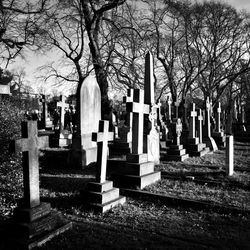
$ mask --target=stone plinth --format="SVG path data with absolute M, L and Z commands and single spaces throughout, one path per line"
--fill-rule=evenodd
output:
M 154 162 L 150 162 L 149 163 L 147 154 L 131 154 L 127 155 L 127 162 L 126 162 L 124 167 L 120 167 L 118 171 L 114 174 L 112 174 L 112 180 L 114 181 L 114 185 L 118 187 L 129 188 L 136 188 L 143 189 L 145 186 L 150 185 L 160 180 L 161 178 L 161 173 L 158 171 L 154 171 Z
M 183 148 L 183 145 L 170 145 L 169 150 L 167 152 L 167 156 L 166 154 L 165 160 L 172 161 L 183 161 L 188 158 L 189 158 L 189 156 L 186 152 L 186 149 Z
M 113 187 L 113 182 L 111 181 L 106 181 L 102 183 L 92 182 L 88 183 L 87 188 L 83 193 L 82 191 L 83 199 L 88 202 L 88 206 L 98 212 L 104 213 L 113 207 L 118 205 L 119 204 L 123 205 L 126 201 L 126 198 L 122 196 L 119 195 L 119 189 Z
M 209 148 L 208 147 L 207 148 L 205 143 L 199 143 L 199 138 L 197 137 L 193 138 L 189 138 L 188 141 L 188 146 L 187 144 L 186 149 L 190 156 L 202 156 L 209 152 Z

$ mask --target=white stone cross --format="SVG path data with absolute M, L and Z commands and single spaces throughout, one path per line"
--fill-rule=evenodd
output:
M 143 152 L 143 130 L 144 118 L 144 114 L 149 114 L 150 110 L 150 106 L 146 104 L 144 104 L 144 91 L 139 89 L 134 89 L 134 95 L 133 102 L 128 102 L 127 105 L 127 111 L 133 113 L 132 130 L 132 154 L 142 154 Z
M 92 141 L 98 142 L 97 143 L 97 168 L 96 181 L 100 183 L 104 183 L 106 180 L 107 159 L 108 151 L 108 141 L 112 141 L 114 137 L 114 133 L 108 131 L 109 129 L 109 121 L 107 120 L 100 120 L 99 123 L 99 127 L 98 132 L 96 132 L 92 133 Z
M 195 103 L 193 103 L 192 106 L 192 110 L 190 116 L 190 121 L 189 134 L 189 138 L 195 138 L 195 119 L 197 115 L 197 112 L 195 110 Z
M 218 102 L 217 115 L 217 131 L 220 132 L 221 132 L 221 124 L 220 120 L 221 116 L 220 113 L 221 115 L 221 104 L 222 103 Z
M 167 98 L 168 107 L 168 111 L 169 121 L 171 121 L 171 107 L 172 101 L 169 95 Z
M 206 118 L 207 118 L 205 122 L 205 124 L 206 128 L 205 128 L 207 135 L 207 137 L 211 137 L 211 129 L 210 124 L 211 126 L 210 122 L 210 118 L 211 104 L 209 101 L 209 97 L 207 97 L 206 104 Z
M 199 109 L 199 113 L 198 117 L 197 117 L 199 122 L 198 123 L 197 133 L 198 132 L 199 143 L 202 143 L 202 122 L 203 120 L 202 111 L 203 110 Z
M 181 119 L 178 118 L 175 127 L 176 125 L 176 137 L 177 135 L 176 141 L 176 145 L 180 145 L 180 139 L 182 130 L 182 126 Z
M 26 121 L 21 123 L 22 131 L 22 138 L 15 141 L 15 148 L 16 152 L 22 152 L 23 156 L 22 158 L 23 170 L 24 195 L 24 204 L 26 208 L 32 208 L 36 206 L 40 205 L 39 182 L 39 159 L 38 161 L 39 154 L 38 150 L 41 148 L 48 147 L 49 143 L 48 142 L 48 136 L 38 137 L 37 132 L 37 121 Z
M 41 121 L 43 129 L 44 128 L 46 128 L 47 111 L 46 95 L 42 94 L 40 100 L 40 101 L 42 104 L 43 111 L 42 112 L 42 117 Z
M 66 97 L 62 95 L 60 96 L 60 100 L 61 101 L 57 102 L 57 107 L 60 107 L 61 112 L 60 113 L 60 130 L 62 131 L 64 128 L 64 120 L 65 112 L 65 108 L 68 108 L 69 106 L 70 105 L 65 102 L 66 101 Z

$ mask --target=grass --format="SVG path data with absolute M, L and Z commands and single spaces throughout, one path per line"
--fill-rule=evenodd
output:
M 102 215 L 87 209 L 80 195 L 80 190 L 84 188 L 87 182 L 94 179 L 95 166 L 92 166 L 86 170 L 41 168 L 40 186 L 41 200 L 51 203 L 53 209 L 60 212 L 69 220 L 73 222 L 73 229 L 55 238 L 39 249 L 43 250 L 50 249 L 160 249 L 249 249 L 250 216 L 241 214 L 236 215 L 216 213 L 207 209 L 197 211 L 188 208 L 176 207 L 169 207 L 161 203 L 129 198 L 124 206 L 119 206 Z M 223 186 L 223 181 L 236 182 L 248 185 L 250 172 L 238 171 L 230 178 L 223 175 L 213 175 L 212 171 L 224 170 L 223 160 L 225 156 L 223 151 L 219 151 L 202 157 L 190 158 L 183 162 L 170 162 L 158 165 L 156 168 L 166 172 L 180 175 L 184 173 L 201 173 L 201 178 L 209 173 L 211 177 L 222 182 L 220 186 L 213 187 L 205 185 L 201 185 L 186 181 L 178 181 L 163 179 L 158 183 L 145 188 L 151 192 L 166 193 L 180 197 L 201 200 L 208 200 L 225 205 L 232 205 L 242 208 L 250 209 L 249 191 L 243 188 Z M 0 198 L 0 220 L 4 220 L 10 217 L 16 204 L 16 199 L 22 195 L 22 175 L 19 161 L 13 161 L 10 169 L 5 165 L 0 165 Z M 244 170 L 248 167 L 248 158 L 235 153 L 235 163 Z M 206 167 L 216 165 L 215 169 Z

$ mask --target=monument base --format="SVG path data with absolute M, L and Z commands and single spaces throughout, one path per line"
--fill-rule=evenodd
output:
M 114 142 L 109 144 L 109 155 L 112 156 L 119 156 L 126 155 L 130 153 L 131 153 L 131 143 L 127 142 L 124 142 L 120 140 L 114 140 Z
M 197 156 L 199 157 L 204 155 L 208 153 L 209 152 L 209 148 L 208 147 L 207 148 L 205 143 L 199 143 L 199 138 L 195 137 L 196 138 L 190 138 L 188 139 L 188 143 L 186 147 L 187 151 L 190 156 Z
M 212 134 L 214 141 L 215 139 L 216 145 L 217 143 L 218 148 L 225 148 L 226 144 L 226 137 L 223 132 L 215 132 Z
M 217 151 L 218 149 L 217 145 L 215 141 L 212 137 L 205 137 L 204 139 L 203 137 L 203 142 L 205 143 L 207 147 L 210 147 L 208 148 L 212 151 Z
M 41 203 L 40 205 L 30 209 L 26 208 L 19 207 L 15 209 L 13 218 L 9 220 L 4 223 L 4 243 L 3 241 L 4 249 L 31 249 L 35 247 L 40 246 L 55 236 L 60 234 L 72 227 L 72 222 L 68 223 L 67 221 L 63 219 L 59 212 L 52 212 L 50 208 L 50 204 L 46 203 Z
M 148 159 L 147 154 L 130 154 L 128 155 L 127 156 L 127 161 L 124 167 L 120 167 L 116 173 L 112 174 L 112 180 L 114 181 L 114 185 L 118 187 L 125 188 L 141 189 L 158 181 L 161 179 L 161 172 L 159 171 L 154 171 L 154 162 L 152 162 L 148 161 Z
M 182 161 L 188 158 L 190 157 L 188 156 L 190 155 L 186 154 L 186 149 L 183 148 L 183 145 L 170 145 L 168 152 L 167 150 L 167 155 L 162 159 L 169 161 Z
M 119 189 L 117 188 L 113 188 L 113 182 L 111 181 L 105 181 L 104 183 L 90 182 L 88 183 L 87 188 L 86 190 L 82 192 L 83 199 L 85 200 L 90 208 L 95 210 L 95 211 L 103 213 L 109 210 L 113 207 L 118 205 L 119 204 L 123 205 L 126 201 L 126 198 L 122 196 L 119 195 Z
M 70 131 L 62 131 L 59 136 L 59 147 L 68 147 L 71 143 L 72 145 L 72 134 L 68 132 Z

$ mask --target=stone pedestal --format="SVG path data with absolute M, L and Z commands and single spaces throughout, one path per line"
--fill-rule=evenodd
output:
M 106 181 L 102 183 L 94 182 L 92 182 L 88 183 L 87 188 L 82 194 L 84 199 L 88 204 L 91 208 L 98 212 L 104 213 L 113 207 L 118 205 L 119 204 L 123 205 L 126 201 L 126 198 L 122 196 L 119 195 L 119 189 L 113 187 L 113 182 L 111 181 Z
M 219 148 L 225 148 L 226 144 L 226 138 L 224 134 L 224 132 L 214 132 L 213 131 L 212 136 L 216 143 Z
M 113 140 L 115 141 L 109 144 L 109 155 L 110 157 L 115 156 L 124 156 L 130 153 L 131 153 L 131 143 L 127 142 L 124 142 L 124 141 L 120 139 L 115 139 L 117 140 Z
M 71 228 L 73 223 L 65 221 L 59 213 L 52 211 L 49 203 L 41 203 L 36 206 L 31 208 L 27 208 L 21 205 L 17 207 L 14 212 L 13 218 L 8 221 L 4 222 L 4 243 L 5 249 L 30 249 L 34 247 L 39 246 L 49 240 L 53 237 Z
M 183 161 L 188 158 L 189 158 L 189 156 L 186 152 L 186 149 L 183 148 L 183 145 L 170 145 L 168 152 L 167 150 L 166 160 L 171 161 Z
M 154 162 L 150 162 L 149 163 L 147 154 L 131 154 L 127 155 L 127 161 L 124 167 L 120 168 L 119 167 L 119 172 L 112 174 L 112 180 L 114 181 L 114 185 L 123 188 L 135 188 L 142 189 L 146 186 L 154 183 L 160 180 L 161 178 L 161 173 L 158 171 L 154 171 Z
M 193 138 L 189 138 L 188 141 L 188 145 L 186 146 L 187 152 L 188 152 L 190 156 L 202 156 L 209 152 L 209 148 L 208 147 L 207 148 L 205 143 L 199 143 L 199 138 L 197 137 Z

